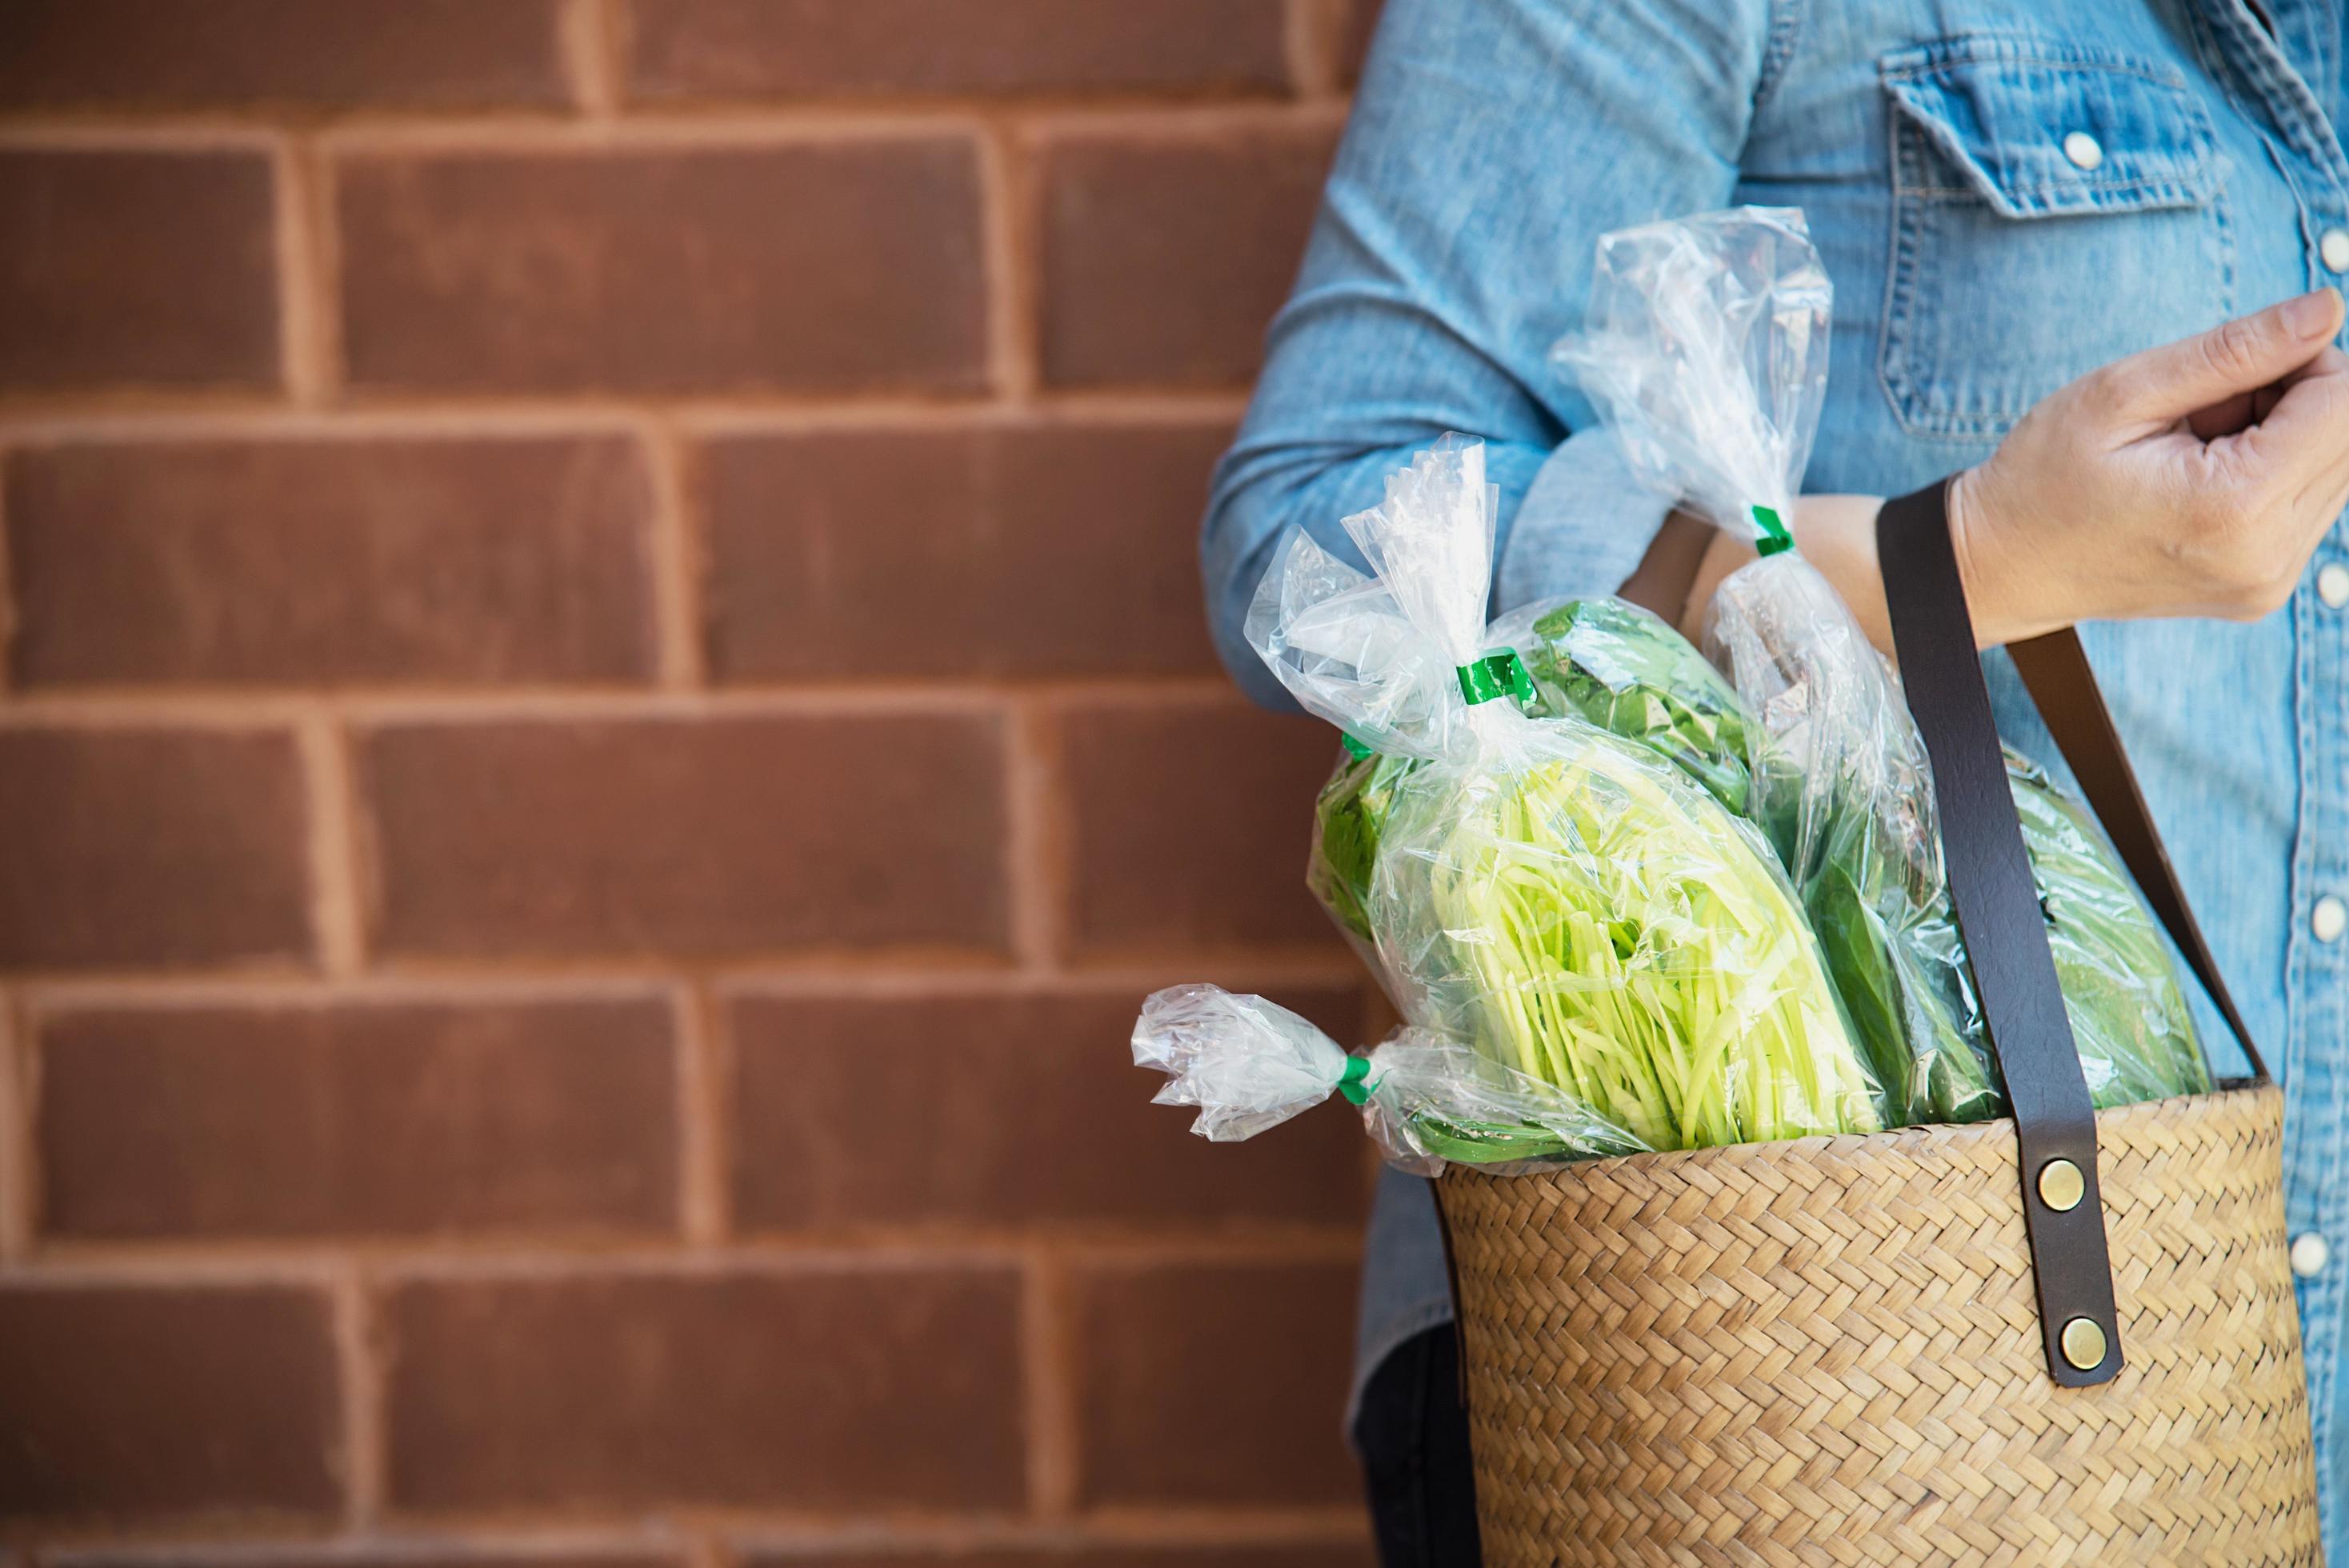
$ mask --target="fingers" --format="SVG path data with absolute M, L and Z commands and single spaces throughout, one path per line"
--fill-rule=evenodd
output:
M 2193 336 L 2127 357 L 2088 377 L 2085 390 L 2114 419 L 2162 426 L 2252 393 L 2308 364 L 2341 328 L 2344 305 L 2339 292 L 2327 288 L 2291 299 Z
M 2205 442 L 2239 432 L 2271 417 L 2289 387 L 2313 375 L 2331 374 L 2349 364 L 2338 349 L 2329 346 L 2305 363 L 2277 380 L 2186 415 L 2186 427 Z
M 2349 472 L 2349 356 L 2328 346 L 2279 388 L 2271 407 L 2257 423 L 2222 440 L 2240 449 L 2247 473 L 2262 474 L 2281 493 L 2300 494 L 2335 475 Z
M 2187 426 L 2196 437 L 2206 441 L 2240 432 L 2261 417 L 2259 405 L 2261 397 L 2267 397 L 2269 407 L 2272 407 L 2271 388 L 2263 388 L 2258 392 L 2242 393 L 2187 415 Z

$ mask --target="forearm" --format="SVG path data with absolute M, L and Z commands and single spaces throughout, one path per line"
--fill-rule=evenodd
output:
M 1884 497 L 1826 493 L 1800 497 L 1790 530 L 1801 554 L 1837 589 L 1872 643 L 1889 655 L 1892 646 L 1874 525 Z M 1964 519 L 1965 488 L 1961 483 L 1951 498 L 1951 525 L 1978 646 L 1987 649 L 2054 631 L 2065 623 L 2018 612 L 2000 573 L 1971 559 Z M 1682 628 L 1693 638 L 1700 633 L 1705 610 L 1723 579 L 1755 557 L 1752 542 L 1716 533 L 1699 567 L 1682 616 Z

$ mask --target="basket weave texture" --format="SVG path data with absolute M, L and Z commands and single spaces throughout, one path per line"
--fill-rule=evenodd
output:
M 2047 1376 L 2020 1202 L 2012 1121 L 1635 1156 L 1513 1178 L 1453 1169 L 1439 1183 L 1456 1266 L 1485 1556 L 1491 1564 L 1735 1563 L 2316 1564 L 2320 1560 L 2312 1446 L 2281 1194 L 2282 1093 L 2266 1085 L 2101 1112 L 2099 1163 L 2126 1367 L 2113 1383 L 2063 1389 Z

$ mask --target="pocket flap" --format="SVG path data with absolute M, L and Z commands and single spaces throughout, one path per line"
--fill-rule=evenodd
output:
M 1896 112 L 1916 125 L 1975 191 L 2004 216 L 2018 218 L 2200 205 L 2217 194 L 2223 170 L 2208 117 L 2181 76 L 2161 66 L 2085 45 L 2031 36 L 1974 35 L 1888 55 L 1879 67 Z M 2065 149 L 2075 134 L 2094 139 L 2093 167 L 2084 168 Z

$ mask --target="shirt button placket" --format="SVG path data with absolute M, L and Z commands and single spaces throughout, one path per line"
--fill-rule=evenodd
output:
M 2349 1031 L 2349 816 L 2341 782 L 2349 776 L 2349 725 L 2339 696 L 2349 676 L 2349 564 L 2319 557 L 2293 616 L 2301 691 L 2296 704 L 2302 766 L 2299 771 L 2301 844 L 2294 857 L 2293 882 L 2302 925 L 2290 943 L 2291 1059 L 2304 1080 L 2291 1086 L 2296 1130 L 2310 1156 L 2298 1178 L 2313 1185 L 2313 1224 L 2291 1238 L 2291 1264 L 2323 1366 L 2313 1384 L 2325 1406 L 2327 1463 L 2338 1468 L 2349 1431 L 2349 1398 L 2342 1388 L 2344 1315 L 2349 1315 L 2349 1272 L 2331 1266 L 2332 1248 L 2349 1243 L 2349 1194 L 2341 1191 L 2349 1141 L 2342 1101 L 2349 1078 L 2342 1060 L 2342 1042 Z M 2349 229 L 2326 228 L 2318 242 L 2319 260 L 2334 275 L 2349 273 Z M 2331 1498 L 2327 1511 L 2339 1509 L 2342 1499 Z

